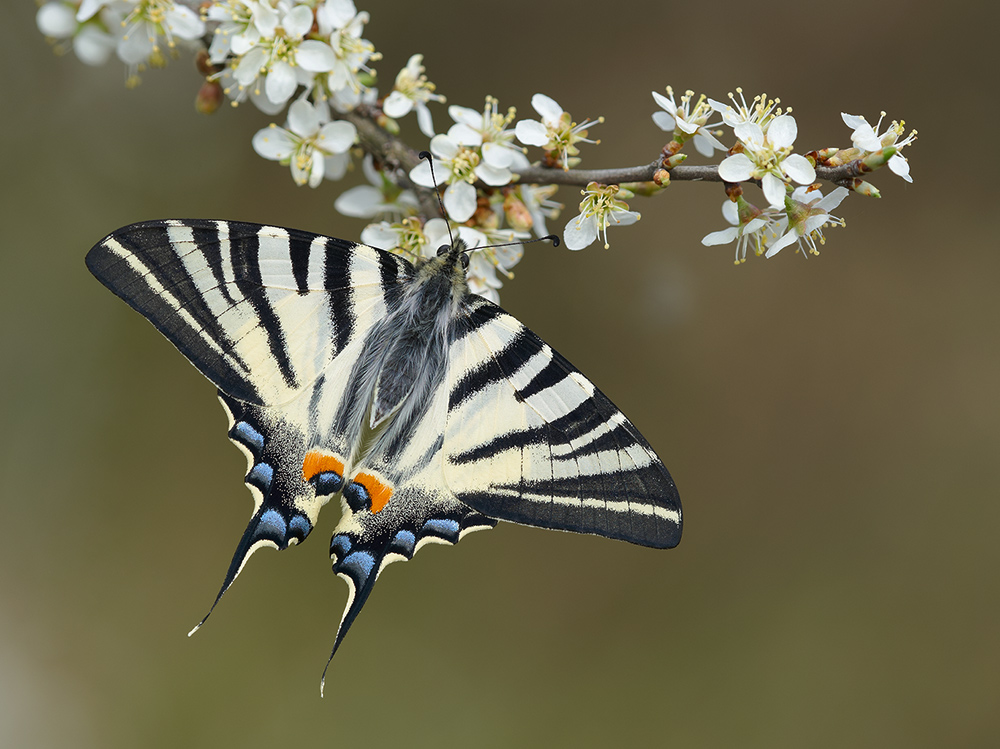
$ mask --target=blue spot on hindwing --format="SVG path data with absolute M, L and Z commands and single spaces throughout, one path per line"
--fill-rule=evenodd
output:
M 313 477 L 312 481 L 315 487 L 316 493 L 319 496 L 332 495 L 337 493 L 341 488 L 343 484 L 343 479 L 341 475 L 333 471 L 324 471 Z
M 352 511 L 357 512 L 371 509 L 371 500 L 367 490 L 362 484 L 355 482 L 351 482 L 343 489 L 343 495 Z
M 333 535 L 331 540 L 330 549 L 331 556 L 336 555 L 338 559 L 344 559 L 352 547 L 352 542 L 349 536 L 343 534 Z
M 408 558 L 412 558 L 415 550 L 416 536 L 411 530 L 399 530 L 396 534 L 390 546 L 391 551 L 402 554 Z
M 292 535 L 298 537 L 301 542 L 312 530 L 312 525 L 308 519 L 303 515 L 297 513 L 291 520 L 289 524 L 289 529 Z
M 256 463 L 246 477 L 245 482 L 256 487 L 266 494 L 270 486 L 274 471 L 272 467 L 266 463 Z
M 375 564 L 375 557 L 371 552 L 365 551 L 356 551 L 349 554 L 338 566 L 340 570 L 356 573 L 351 576 L 363 581 L 371 574 Z
M 255 534 L 258 537 L 265 537 L 279 542 L 279 545 L 283 545 L 285 541 L 288 526 L 285 520 L 280 513 L 274 510 L 268 510 L 259 517 Z
M 263 451 L 264 445 L 264 436 L 252 426 L 244 421 L 240 421 L 233 426 L 230 436 L 236 439 L 248 447 L 252 449 L 255 455 L 259 455 Z
M 445 518 L 433 518 L 426 521 L 421 530 L 421 534 L 429 534 L 441 537 L 453 543 L 457 543 L 459 534 L 459 524 L 456 520 Z

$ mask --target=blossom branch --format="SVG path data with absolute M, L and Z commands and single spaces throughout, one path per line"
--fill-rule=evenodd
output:
M 649 140 L 666 144 L 653 162 L 639 166 L 581 170 L 581 150 L 601 143 L 589 134 L 604 118 L 574 120 L 553 98 L 537 92 L 530 101 L 537 118 L 517 118 L 513 106 L 503 110 L 490 95 L 481 111 L 455 105 L 446 108 L 454 124 L 439 133 L 431 108 L 446 102 L 426 76 L 421 54 L 413 54 L 392 81 L 380 80 L 370 65 L 382 57 L 364 36 L 369 14 L 344 0 L 42 0 L 36 19 L 39 30 L 62 49 L 71 47 L 85 64 L 100 64 L 114 54 L 126 65 L 128 85 L 138 84 L 140 71 L 166 65 L 179 49 L 191 49 L 204 80 L 195 101 L 200 112 L 211 113 L 227 100 L 286 117 L 255 133 L 251 146 L 261 157 L 289 166 L 294 183 L 313 187 L 343 178 L 359 156 L 368 183 L 342 191 L 333 204 L 341 214 L 370 220 L 360 237 L 365 242 L 415 259 L 431 254 L 456 231 L 470 247 L 484 248 L 470 259 L 469 288 L 492 299 L 522 252 L 515 240 L 550 234 L 547 225 L 566 207 L 554 200 L 559 185 L 582 187 L 582 198 L 571 195 L 580 212 L 564 223 L 565 247 L 580 250 L 600 238 L 607 248 L 609 230 L 635 223 L 641 217 L 626 201 L 659 192 L 669 182 L 703 181 L 726 184 L 723 214 L 732 227 L 705 235 L 703 244 L 737 243 L 736 260 L 741 263 L 749 250 L 768 257 L 793 244 L 803 255 L 816 254 L 824 239 L 821 227 L 844 224 L 831 213 L 850 192 L 877 197 L 879 192 L 862 177 L 884 166 L 909 182 L 909 165 L 901 151 L 916 139 L 915 130 L 904 136 L 902 121 L 883 127 L 884 112 L 873 126 L 863 116 L 840 113 L 851 132 L 851 146 L 796 153 L 797 124 L 790 110 L 762 94 L 748 102 L 739 88 L 723 103 L 695 93 L 653 92 L 652 122 L 664 133 Z M 434 160 L 421 162 L 417 151 L 399 136 L 399 121 L 413 113 Z M 710 163 L 703 165 L 682 164 L 693 149 Z M 748 182 L 758 186 L 763 195 L 737 187 Z M 825 196 L 816 181 L 837 186 Z
M 539 184 L 555 184 L 585 186 L 592 182 L 605 185 L 654 181 L 654 176 L 662 167 L 659 159 L 646 165 L 620 168 L 596 169 L 575 169 L 565 170 L 551 167 L 535 166 L 512 170 L 520 183 Z M 847 163 L 832 167 L 817 165 L 815 171 L 817 178 L 835 185 L 851 187 L 854 180 L 871 171 L 859 158 Z M 680 165 L 667 170 L 671 181 L 691 181 L 724 182 L 717 165 Z M 749 179 L 745 181 L 759 184 L 760 180 Z

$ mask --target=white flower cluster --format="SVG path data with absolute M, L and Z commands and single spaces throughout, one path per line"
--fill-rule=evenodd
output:
M 858 159 L 867 160 L 866 164 L 880 166 L 884 159 L 894 173 L 911 182 L 908 163 L 899 151 L 916 139 L 916 131 L 902 139 L 903 123 L 893 122 L 881 136 L 863 117 L 843 114 L 842 119 L 852 130 L 853 149 L 828 149 L 805 156 L 791 152 L 797 136 L 797 125 L 789 110 L 781 111 L 778 100 L 759 95 L 749 105 L 738 88 L 739 101 L 730 93 L 731 106 L 709 99 L 711 109 L 722 114 L 724 124 L 733 129 L 738 142 L 719 166 L 719 176 L 731 183 L 759 180 L 769 207 L 762 210 L 750 203 L 739 193 L 723 204 L 723 214 L 732 227 L 706 235 L 701 242 L 707 246 L 737 241 L 735 264 L 745 261 L 748 247 L 769 258 L 794 242 L 803 256 L 819 254 L 817 243 L 824 244 L 823 226 L 844 226 L 846 222 L 830 213 L 848 196 L 848 188 L 838 187 L 825 197 L 813 183 L 816 178 L 815 165 L 820 158 L 825 166 L 836 166 Z M 877 195 L 870 189 L 859 191 Z
M 501 111 L 497 100 L 488 96 L 482 112 L 457 105 L 447 108 L 453 123 L 446 132 L 436 134 L 429 104 L 446 102 L 425 74 L 422 54 L 412 55 L 387 95 L 380 97 L 371 63 L 382 57 L 363 35 L 370 16 L 348 0 L 51 0 L 40 7 L 36 18 L 39 29 L 53 40 L 68 40 L 81 61 L 99 65 L 114 53 L 130 67 L 130 83 L 144 67 L 165 65 L 165 52 L 184 42 L 209 45 L 198 56 L 206 81 L 198 98 L 199 109 L 212 112 L 226 96 L 234 105 L 247 100 L 269 115 L 287 111 L 282 127 L 275 123 L 256 132 L 251 145 L 260 156 L 289 166 L 294 182 L 312 187 L 343 177 L 351 166 L 359 136 L 355 122 L 371 121 L 389 135 L 399 134 L 398 120 L 413 112 L 433 156 L 406 173 L 367 154 L 361 165 L 369 184 L 346 190 L 333 204 L 342 214 L 372 220 L 362 233 L 362 241 L 415 258 L 431 256 L 456 233 L 470 248 L 469 288 L 493 300 L 523 253 L 520 241 L 548 235 L 547 222 L 557 218 L 562 206 L 552 200 L 557 185 L 519 181 L 518 174 L 538 167 L 568 171 L 580 164 L 580 145 L 600 143 L 588 137 L 590 129 L 605 119 L 575 121 L 553 98 L 537 92 L 530 101 L 539 118 L 515 121 L 515 109 Z M 736 243 L 736 263 L 744 262 L 748 250 L 770 257 L 791 244 L 804 254 L 817 254 L 824 226 L 845 224 L 831 213 L 850 191 L 840 186 L 824 197 L 815 183 L 818 169 L 849 165 L 851 177 L 834 180 L 863 194 L 878 196 L 877 189 L 855 176 L 884 166 L 910 182 L 909 166 L 901 151 L 915 140 L 915 131 L 905 136 L 902 121 L 883 127 L 884 113 L 873 127 L 861 115 L 841 115 L 852 132 L 852 147 L 795 153 L 798 126 L 790 111 L 762 93 L 748 104 L 739 88 L 726 104 L 688 90 L 678 99 L 668 85 L 665 95 L 651 92 L 660 110 L 651 115 L 656 126 L 670 134 L 652 182 L 614 184 L 611 178 L 587 183 L 577 213 L 562 231 L 568 249 L 580 250 L 599 240 L 608 248 L 608 229 L 635 223 L 641 216 L 627 204 L 637 192 L 650 195 L 662 190 L 686 156 L 681 150 L 688 142 L 707 159 L 723 150 L 716 176 L 728 184 L 723 213 L 731 227 L 705 235 L 703 245 Z M 427 207 L 407 185 L 442 190 L 445 217 L 420 220 Z M 761 209 L 746 200 L 741 183 L 759 183 L 767 206 Z M 729 148 L 722 142 L 723 126 L 731 130 L 736 142 Z M 527 147 L 542 149 L 539 159 L 529 162 Z
M 54 39 L 62 40 L 71 39 L 73 50 L 84 63 L 95 65 L 103 64 L 114 51 L 120 59 L 132 68 L 142 65 L 162 66 L 166 62 L 162 44 L 172 49 L 179 40 L 183 42 L 199 39 L 205 32 L 205 24 L 196 12 L 189 7 L 171 0 L 53 0 L 41 6 L 36 17 L 37 25 L 43 34 Z

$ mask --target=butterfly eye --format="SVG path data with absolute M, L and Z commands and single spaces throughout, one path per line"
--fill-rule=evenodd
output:
M 446 245 L 441 245 L 437 251 L 437 256 L 442 257 L 446 255 L 450 250 L 450 246 Z
M 470 258 L 468 254 L 464 253 L 461 256 L 461 261 L 463 270 L 468 270 L 470 263 Z

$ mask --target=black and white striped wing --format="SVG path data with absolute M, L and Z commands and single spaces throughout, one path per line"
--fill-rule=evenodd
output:
M 448 420 L 444 440 L 444 480 L 455 497 L 486 516 L 534 526 L 597 534 L 657 548 L 674 547 L 680 540 L 682 522 L 679 495 L 668 471 L 641 434 L 612 402 L 571 364 L 518 321 L 489 302 L 477 298 L 469 303 L 467 316 L 460 323 L 450 351 Z
M 336 489 L 303 480 L 304 461 L 322 431 L 325 449 L 343 454 L 348 449 L 327 431 L 366 333 L 394 304 L 413 267 L 400 258 L 367 246 L 301 231 L 239 222 L 190 220 L 168 220 L 135 224 L 112 233 L 88 252 L 87 266 L 101 282 L 149 320 L 217 387 L 229 420 L 229 437 L 248 457 L 247 483 L 255 502 L 254 512 L 237 548 L 216 601 L 224 594 L 253 552 L 266 545 L 281 550 L 304 540 L 316 523 L 320 510 Z
M 140 223 L 123 228 L 106 237 L 87 254 L 87 267 L 105 285 L 154 324 L 206 377 L 226 394 L 249 404 L 276 406 L 288 402 L 315 381 L 340 352 L 385 313 L 402 281 L 412 272 L 412 266 L 394 255 L 355 243 L 292 229 L 229 221 L 169 220 Z

